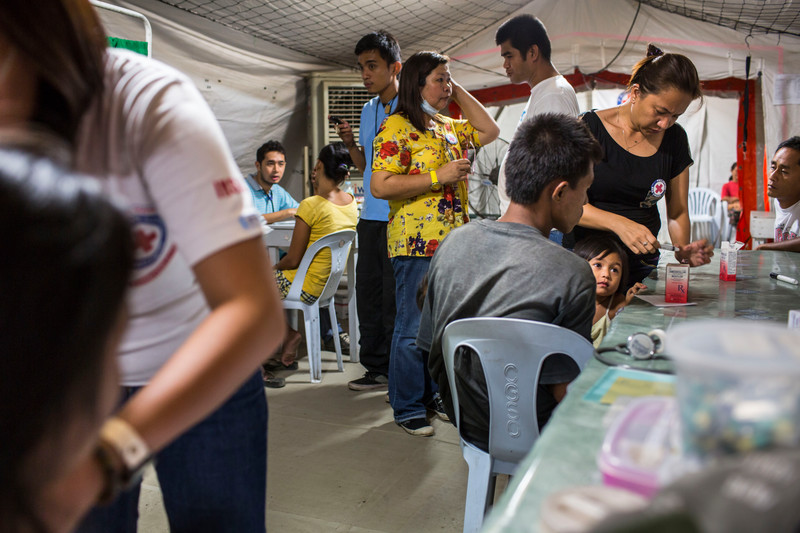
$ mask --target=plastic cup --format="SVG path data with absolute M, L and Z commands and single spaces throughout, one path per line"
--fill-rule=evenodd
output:
M 800 333 L 772 324 L 719 320 L 680 324 L 669 331 L 667 347 L 676 367 L 676 394 L 678 399 L 685 455 L 701 460 L 775 446 L 795 447 L 800 443 Z

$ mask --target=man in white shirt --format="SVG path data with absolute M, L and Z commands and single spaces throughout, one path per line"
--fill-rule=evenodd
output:
M 774 209 L 776 214 L 775 225 L 775 238 L 774 242 L 761 245 L 758 250 L 767 250 L 800 252 L 800 136 L 795 136 L 780 143 L 772 159 L 770 172 L 768 178 L 768 196 L 774 199 Z
M 526 107 L 520 118 L 520 124 L 527 119 L 543 113 L 560 113 L 576 116 L 580 113 L 574 90 L 567 80 L 557 71 L 551 62 L 551 44 L 545 28 L 540 19 L 528 14 L 524 14 L 512 18 L 501 25 L 496 32 L 496 44 L 500 46 L 504 69 L 511 82 L 515 84 L 526 83 L 531 87 L 531 94 Z M 510 201 L 506 191 L 505 165 L 506 159 L 504 156 L 498 179 L 498 189 L 502 215 L 508 209 Z

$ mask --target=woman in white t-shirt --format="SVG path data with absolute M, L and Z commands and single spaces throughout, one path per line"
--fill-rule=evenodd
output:
M 277 347 L 286 330 L 281 304 L 261 238 L 260 222 L 216 120 L 191 80 L 167 66 L 133 53 L 106 49 L 105 32 L 88 0 L 5 0 L 0 3 L 0 126 L 44 129 L 57 135 L 68 147 L 76 170 L 96 177 L 105 191 L 127 202 L 137 248 L 129 299 L 129 323 L 118 354 L 125 403 L 102 430 L 95 456 L 85 458 L 53 493 L 64 512 L 47 520 L 67 530 L 94 502 L 114 499 L 122 485 L 131 485 L 112 505 L 92 514 L 79 531 L 135 531 L 139 485 L 133 482 L 150 457 L 157 456 L 157 471 L 172 531 L 265 531 L 267 406 L 257 366 Z

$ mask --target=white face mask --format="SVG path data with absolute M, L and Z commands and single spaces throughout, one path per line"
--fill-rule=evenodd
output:
M 422 97 L 421 107 L 423 111 L 424 112 L 429 115 L 434 116 L 440 111 L 438 110 L 431 105 L 423 98 Z

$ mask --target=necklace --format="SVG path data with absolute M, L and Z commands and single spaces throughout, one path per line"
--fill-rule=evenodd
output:
M 631 143 L 628 142 L 628 137 L 625 129 L 622 124 L 620 116 L 620 107 L 617 107 L 617 123 L 618 127 L 622 130 L 623 135 L 623 139 L 625 146 L 626 151 L 630 152 L 631 148 L 635 147 L 645 139 L 644 133 L 641 138 Z
M 391 112 L 391 108 L 395 101 L 399 96 L 397 93 L 387 104 L 383 104 L 378 97 L 378 102 L 375 107 L 375 126 L 376 132 L 379 126 L 378 119 L 378 114 L 380 106 L 384 106 L 384 115 L 388 117 Z

